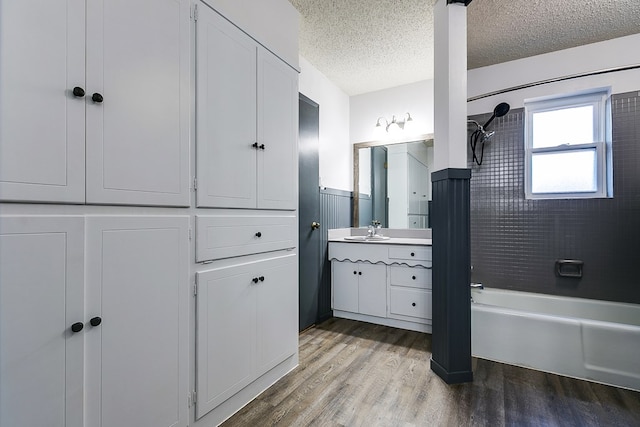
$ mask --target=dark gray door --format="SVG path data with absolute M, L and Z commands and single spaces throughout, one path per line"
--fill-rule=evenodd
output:
M 371 157 L 372 183 L 372 219 L 379 221 L 383 227 L 388 227 L 388 208 L 387 185 L 387 148 L 382 146 L 372 147 Z
M 320 283 L 320 232 L 326 232 L 319 223 L 320 211 L 319 188 L 319 105 L 300 93 L 299 100 L 299 252 L 299 330 L 303 330 L 316 323 L 318 315 L 318 298 Z

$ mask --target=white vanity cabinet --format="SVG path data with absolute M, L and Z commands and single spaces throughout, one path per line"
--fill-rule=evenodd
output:
M 198 9 L 198 19 L 196 24 L 197 50 L 196 92 L 197 96 L 197 206 L 204 207 L 267 209 L 286 209 L 293 210 L 297 208 L 297 101 L 298 97 L 297 72 L 202 2 Z
M 198 370 L 197 387 L 198 402 L 196 416 L 201 417 L 218 406 L 275 366 L 297 353 L 298 298 L 297 285 L 297 256 L 293 254 L 284 255 L 266 256 L 260 259 L 224 265 L 197 273 L 197 366 Z
M 405 244 L 384 243 L 378 242 L 358 243 L 342 241 L 329 241 L 329 256 L 332 272 L 332 308 L 336 317 L 342 317 L 424 332 L 431 332 L 431 308 L 432 304 L 431 289 L 432 276 L 431 271 L 431 246 L 406 244 L 410 239 L 403 239 Z
M 185 206 L 189 206 L 189 175 L 190 4 L 188 0 L 162 0 L 151 3 L 142 0 L 122 1 L 96 0 L 28 1 L 0 0 L 0 153 L 0 201 Z
M 385 265 L 371 264 L 360 262 L 355 263 L 346 261 L 332 263 L 332 274 L 333 282 L 332 293 L 333 309 L 374 316 L 385 317 L 387 309 L 386 298 L 387 291 L 386 276 L 387 271 Z

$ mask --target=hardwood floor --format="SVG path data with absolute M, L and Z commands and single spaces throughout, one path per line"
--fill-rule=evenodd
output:
M 431 335 L 342 319 L 331 319 L 300 334 L 300 366 L 265 392 L 222 425 L 232 426 L 488 426 L 640 426 L 640 393 L 474 358 L 474 382 L 448 386 L 429 369 Z

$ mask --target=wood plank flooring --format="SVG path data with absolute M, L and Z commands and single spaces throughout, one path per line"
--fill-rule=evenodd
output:
M 431 426 L 640 426 L 640 393 L 479 359 L 473 360 L 474 382 L 448 386 L 430 370 L 431 335 L 342 319 L 331 319 L 300 334 L 300 366 L 225 422 L 223 426 Z

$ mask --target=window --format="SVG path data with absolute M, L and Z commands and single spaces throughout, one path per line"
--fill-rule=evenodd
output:
M 525 101 L 525 195 L 527 199 L 594 198 L 602 198 L 612 196 L 612 183 L 610 131 L 610 109 L 608 88 L 566 96 Z

